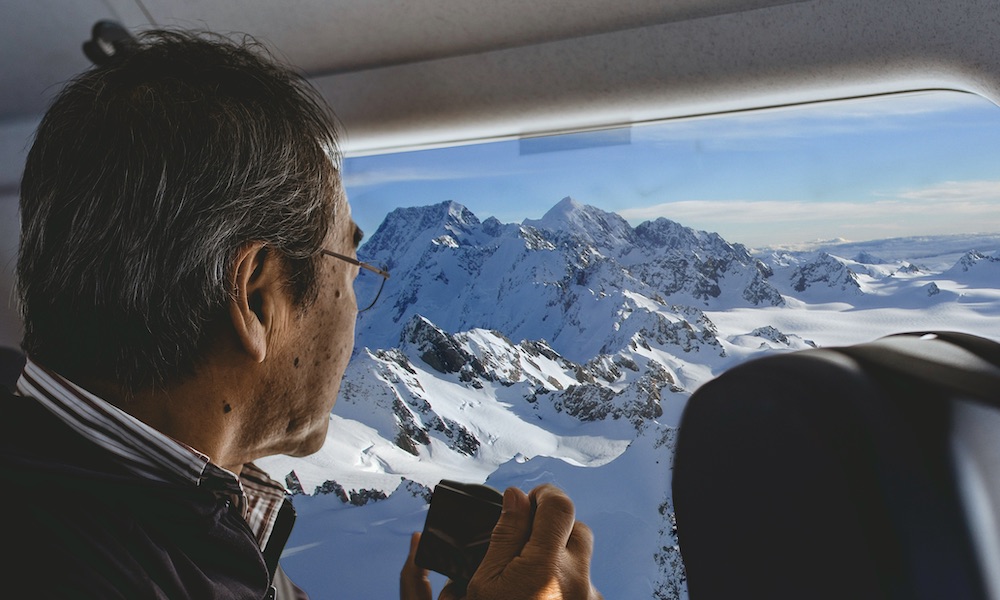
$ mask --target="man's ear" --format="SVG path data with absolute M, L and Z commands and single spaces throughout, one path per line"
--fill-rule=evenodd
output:
M 237 254 L 230 284 L 232 292 L 229 303 L 229 313 L 234 331 L 244 350 L 257 362 L 261 362 L 266 358 L 270 341 L 284 311 L 289 310 L 291 301 L 286 289 L 284 272 L 280 257 L 261 242 L 254 242 L 241 247 Z

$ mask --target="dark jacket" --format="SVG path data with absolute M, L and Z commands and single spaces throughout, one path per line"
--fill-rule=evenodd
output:
M 261 553 L 253 533 L 225 495 L 197 487 L 149 482 L 119 467 L 106 452 L 85 440 L 33 399 L 3 395 L 0 423 L 0 474 L 6 490 L 0 495 L 7 551 L 3 563 L 7 581 L 27 581 L 28 598 L 125 598 L 260 599 L 272 595 L 269 562 L 275 570 L 282 543 L 268 549 L 268 559 Z

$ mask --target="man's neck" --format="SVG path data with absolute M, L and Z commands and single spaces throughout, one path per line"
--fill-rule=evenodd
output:
M 241 416 L 232 408 L 235 402 L 229 398 L 235 390 L 205 384 L 214 378 L 202 376 L 196 376 L 168 388 L 143 390 L 133 394 L 127 394 L 117 385 L 104 381 L 90 381 L 83 383 L 83 387 L 165 435 L 192 448 L 205 455 L 215 464 L 238 475 L 244 464 L 260 457 L 249 455 L 241 445 L 239 436 Z

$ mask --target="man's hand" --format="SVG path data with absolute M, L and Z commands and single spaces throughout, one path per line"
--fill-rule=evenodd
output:
M 504 495 L 502 514 L 493 532 L 486 556 L 469 583 L 467 594 L 469 600 L 528 599 L 533 600 L 596 600 L 602 597 L 590 583 L 590 563 L 593 547 L 593 534 L 587 526 L 576 521 L 574 507 L 567 495 L 554 486 L 547 484 L 535 488 L 528 496 L 516 488 L 508 488 Z
M 528 496 L 516 488 L 508 488 L 504 494 L 503 511 L 493 533 L 487 554 L 464 592 L 450 581 L 438 600 L 571 600 L 601 600 L 601 596 L 590 582 L 590 563 L 593 546 L 593 535 L 586 525 L 576 522 L 573 504 L 566 494 L 554 486 L 547 484 L 535 488 Z M 401 600 L 426 600 L 431 598 L 430 584 L 426 582 L 426 573 L 413 563 L 418 534 L 412 539 L 410 555 L 401 575 Z
M 409 554 L 400 575 L 400 600 L 433 600 L 431 584 L 428 577 L 428 571 L 415 564 L 415 557 L 421 534 L 415 532 L 411 537 Z

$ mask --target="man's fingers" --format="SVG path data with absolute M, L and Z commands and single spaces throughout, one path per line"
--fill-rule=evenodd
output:
M 585 524 L 580 522 L 576 522 L 573 527 L 567 546 L 568 551 L 575 557 L 585 557 L 589 563 L 590 556 L 592 555 L 594 542 L 594 536 L 592 530 Z
M 415 564 L 415 557 L 420 538 L 420 533 L 414 533 L 411 537 L 408 557 L 400 574 L 400 600 L 432 600 L 432 590 L 427 571 Z
M 509 488 L 504 492 L 502 512 L 492 533 L 490 543 L 486 554 L 476 573 L 476 577 L 491 580 L 497 578 L 503 571 L 521 552 L 531 533 L 532 522 L 531 505 L 527 495 L 515 488 Z
M 494 530 L 486 557 L 469 583 L 469 596 L 491 600 L 517 598 L 566 598 L 574 600 L 597 600 L 601 598 L 590 582 L 590 562 L 594 540 L 591 530 L 584 524 L 575 522 L 575 508 L 566 494 L 554 486 L 546 484 L 535 488 L 529 496 L 513 487 L 505 492 L 503 512 Z
M 532 490 L 530 497 L 535 507 L 534 520 L 530 537 L 525 552 L 537 550 L 550 554 L 555 548 L 565 548 L 569 543 L 570 537 L 573 532 L 575 522 L 575 510 L 572 502 L 567 495 L 558 488 L 550 484 L 545 484 Z
M 438 600 L 460 600 L 465 598 L 465 586 L 461 586 L 449 580 L 449 581 L 442 590 L 441 594 L 439 596 Z

